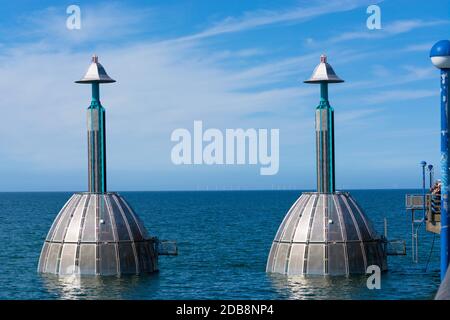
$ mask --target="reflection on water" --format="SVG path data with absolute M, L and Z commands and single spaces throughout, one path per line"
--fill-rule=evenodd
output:
M 138 275 L 129 275 L 120 277 L 114 276 L 79 276 L 75 275 L 67 276 L 61 276 L 46 274 L 41 274 L 44 286 L 50 295 L 55 295 L 61 299 L 127 299 L 133 292 L 140 291 L 146 287 L 148 288 L 158 286 L 159 280 L 158 272 L 152 274 Z
M 349 277 L 341 276 L 337 277 L 321 276 L 314 276 L 310 275 L 306 276 L 301 275 L 297 276 L 287 276 L 279 274 L 270 274 L 269 277 L 273 288 L 287 299 L 297 300 L 310 299 L 327 299 L 331 300 L 340 299 L 351 299 L 357 297 L 361 298 L 367 295 L 368 291 L 374 292 L 366 287 L 367 276 L 353 276 Z

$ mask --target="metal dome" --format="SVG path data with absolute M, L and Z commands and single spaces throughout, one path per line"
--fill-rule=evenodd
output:
M 155 238 L 150 237 L 142 222 L 123 198 L 116 193 L 75 193 L 61 210 L 50 229 L 41 252 L 39 261 L 38 272 L 66 275 L 78 274 L 83 275 L 107 275 L 136 274 L 152 272 L 158 269 L 158 255 L 156 246 L 157 242 Z
M 113 83 L 117 81 L 113 79 L 106 73 L 106 72 L 104 68 L 98 61 L 98 56 L 94 55 L 92 58 L 92 61 L 85 75 L 81 80 L 77 81 L 74 82 L 83 84 L 99 83 Z
M 310 79 L 304 81 L 304 83 L 341 83 L 345 81 L 340 78 L 339 78 L 329 63 L 327 63 L 327 56 L 325 55 L 321 55 L 319 65 L 316 66 Z
M 349 193 L 337 192 L 335 193 L 303 193 L 294 204 L 288 212 L 279 228 L 272 245 L 265 271 L 290 275 L 310 274 L 323 275 L 336 275 L 365 274 L 368 266 L 377 264 L 383 271 L 387 269 L 386 253 L 384 246 L 384 240 L 375 232 L 368 219 Z

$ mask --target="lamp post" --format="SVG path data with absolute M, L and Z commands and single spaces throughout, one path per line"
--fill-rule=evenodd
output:
M 434 172 L 433 168 L 434 169 L 433 165 L 429 164 L 427 167 L 429 174 L 429 188 L 431 189 L 433 185 L 433 176 Z
M 425 175 L 426 167 L 427 163 L 425 161 L 421 161 L 420 164 L 422 168 L 422 187 L 423 205 L 423 219 L 425 219 L 426 215 L 426 177 L 426 173 Z
M 433 64 L 435 66 L 441 70 L 440 80 L 441 86 L 441 170 L 441 233 L 441 262 L 440 264 L 441 280 L 443 280 L 449 264 L 449 251 L 450 242 L 448 227 L 449 215 L 449 172 L 448 151 L 449 147 L 448 134 L 449 119 L 448 108 L 449 89 L 448 84 L 448 79 L 450 68 L 450 40 L 441 40 L 434 45 L 430 52 L 430 57 Z

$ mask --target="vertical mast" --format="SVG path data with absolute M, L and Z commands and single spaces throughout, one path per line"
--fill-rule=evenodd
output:
M 440 234 L 441 238 L 441 280 L 443 280 L 447 271 L 449 263 L 449 259 L 450 237 L 448 228 L 449 226 L 449 200 L 450 195 L 449 184 L 449 142 L 448 133 L 450 118 L 448 107 L 449 91 L 448 83 L 449 84 L 448 75 L 449 77 L 450 68 L 442 68 L 441 71 L 441 199 L 441 232 Z
M 317 175 L 317 191 L 320 193 L 331 193 L 335 192 L 335 178 L 334 143 L 334 110 L 330 105 L 328 99 L 328 83 L 322 82 L 321 85 L 321 98 L 319 106 L 316 109 L 316 153 Z
M 449 145 L 450 141 L 448 135 L 448 131 L 450 123 L 449 104 L 449 85 L 450 63 L 450 40 L 440 40 L 432 48 L 430 52 L 430 57 L 433 65 L 441 71 L 440 77 L 441 91 L 441 129 L 440 133 L 441 147 L 441 219 L 440 223 L 441 253 L 441 279 L 443 281 L 449 265 L 450 236 L 449 229 L 450 215 L 449 204 L 450 200 L 449 179 L 450 172 L 449 163 Z
M 116 81 L 109 77 L 103 67 L 98 61 L 98 57 L 94 55 L 90 66 L 84 78 L 76 83 L 92 84 L 92 100 L 87 112 L 87 127 L 88 149 L 88 191 L 92 193 L 103 193 L 107 192 L 106 173 L 106 135 L 105 110 L 101 104 L 100 99 L 100 83 L 111 83 Z
M 335 192 L 335 162 L 334 139 L 334 111 L 329 102 L 328 97 L 328 84 L 343 82 L 335 73 L 331 66 L 327 62 L 327 57 L 323 54 L 320 58 L 320 63 L 315 69 L 311 78 L 304 83 L 316 83 L 320 84 L 320 103 L 316 110 L 315 116 L 316 146 L 317 183 L 317 191 L 320 193 L 331 193 Z
M 92 101 L 87 111 L 87 126 L 88 148 L 88 192 L 101 193 L 107 192 L 106 179 L 106 151 L 105 110 L 100 103 L 99 94 L 99 83 L 92 83 Z

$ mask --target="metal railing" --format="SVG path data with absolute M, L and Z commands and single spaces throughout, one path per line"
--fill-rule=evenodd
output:
M 405 206 L 407 210 L 422 210 L 424 207 L 424 197 L 423 195 L 413 194 L 407 194 L 405 198 Z
M 441 200 L 439 194 L 425 194 L 425 198 L 423 194 L 409 194 L 405 196 L 405 204 L 406 210 L 411 212 L 411 224 L 412 242 L 411 246 L 412 254 L 412 260 L 417 263 L 419 255 L 419 232 L 420 228 L 424 223 L 426 226 L 426 231 L 436 233 L 440 233 L 440 216 Z
M 178 255 L 178 249 L 176 241 L 168 240 L 161 240 L 157 239 L 155 245 L 156 243 L 156 250 L 159 256 L 160 255 L 174 255 L 174 256 Z

